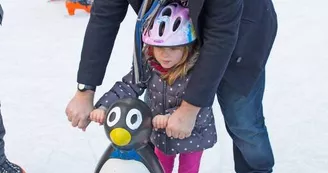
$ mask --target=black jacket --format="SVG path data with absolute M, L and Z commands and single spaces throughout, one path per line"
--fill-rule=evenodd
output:
M 260 74 L 263 70 L 265 65 L 275 38 L 277 27 L 276 14 L 271 0 L 189 0 L 190 15 L 195 26 L 198 35 L 201 39 L 203 45 L 200 50 L 200 56 L 194 68 L 194 71 L 187 88 L 186 93 L 183 99 L 194 105 L 202 107 L 206 107 L 211 105 L 220 82 L 223 78 L 234 87 L 242 94 L 247 95 Z M 137 13 L 143 0 L 98 0 L 94 2 L 91 12 L 91 16 L 86 31 L 78 74 L 78 82 L 91 85 L 101 85 L 118 30 L 126 14 L 129 3 Z

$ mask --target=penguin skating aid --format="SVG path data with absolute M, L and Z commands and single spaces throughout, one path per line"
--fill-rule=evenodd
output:
M 141 100 L 133 98 L 125 98 L 117 101 L 110 107 L 104 125 L 105 132 L 111 143 L 104 153 L 96 168 L 95 173 L 125 173 L 129 172 L 148 173 L 165 173 L 152 147 L 149 144 L 149 139 L 152 132 L 152 114 L 150 108 Z

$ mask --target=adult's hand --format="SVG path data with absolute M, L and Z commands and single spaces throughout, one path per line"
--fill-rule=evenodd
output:
M 198 112 L 199 112 L 200 108 L 192 105 L 184 101 L 183 101 L 180 107 L 170 116 L 166 129 L 166 133 L 168 137 L 170 137 L 182 139 L 186 138 L 190 136 L 193 129 L 194 128 Z
M 94 91 L 93 91 L 88 90 L 83 92 L 77 91 L 75 95 L 70 101 L 67 106 L 65 111 L 69 121 L 71 122 L 73 127 L 77 127 L 85 131 L 86 127 L 89 125 L 90 121 L 89 116 L 93 108 Z

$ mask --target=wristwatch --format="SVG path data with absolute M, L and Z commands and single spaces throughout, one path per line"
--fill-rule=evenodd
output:
M 84 84 L 78 83 L 78 86 L 77 87 L 79 91 L 83 92 L 87 90 L 90 90 L 95 91 L 96 90 L 96 86 L 93 86 Z

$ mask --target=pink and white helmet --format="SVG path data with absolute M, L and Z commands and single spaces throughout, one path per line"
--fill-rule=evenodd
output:
M 165 46 L 163 47 L 180 46 L 185 45 L 191 43 L 196 40 L 196 35 L 195 30 L 192 24 L 191 18 L 189 16 L 189 9 L 181 6 L 177 3 L 171 3 L 161 9 L 155 18 L 152 26 L 148 29 L 146 28 L 142 36 L 143 42 L 146 44 L 154 46 Z

